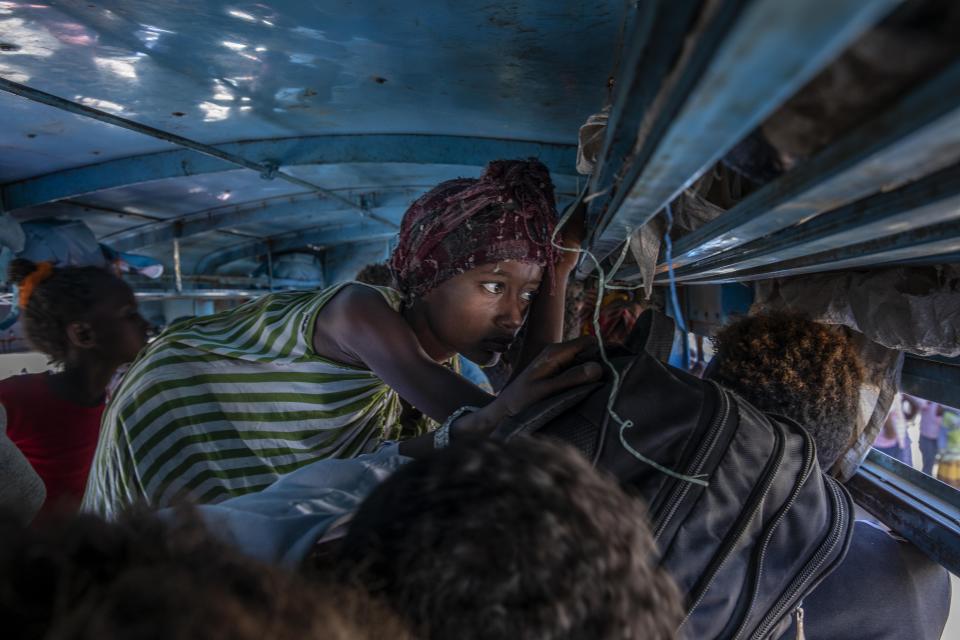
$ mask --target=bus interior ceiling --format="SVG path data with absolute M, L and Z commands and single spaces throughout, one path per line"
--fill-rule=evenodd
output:
M 438 3 L 272 1 L 267 3 L 112 0 L 55 2 L 4 0 L 0 2 L 0 137 L 0 210 L 19 223 L 52 218 L 82 220 L 107 247 L 158 259 L 168 274 L 158 280 L 134 279 L 139 296 L 158 305 L 174 300 L 243 299 L 276 287 L 315 287 L 351 278 L 362 265 L 387 258 L 404 209 L 442 179 L 477 175 L 490 159 L 537 157 L 551 169 L 561 209 L 586 196 L 589 258 L 578 272 L 668 288 L 673 281 L 690 310 L 701 305 L 690 327 L 708 334 L 720 319 L 748 307 L 749 295 L 716 293 L 722 285 L 762 290 L 793 276 L 870 274 L 836 289 L 869 281 L 877 299 L 903 290 L 893 274 L 925 273 L 929 287 L 912 296 L 936 295 L 941 315 L 907 316 L 905 323 L 931 323 L 929 343 L 892 345 L 911 353 L 902 377 L 912 392 L 960 406 L 960 320 L 960 5 L 950 0 L 685 0 L 647 2 L 544 0 Z M 593 173 L 578 175 L 578 129 L 591 114 L 599 114 L 601 144 L 581 151 Z M 315 260 L 313 277 L 273 278 L 274 262 L 294 253 Z

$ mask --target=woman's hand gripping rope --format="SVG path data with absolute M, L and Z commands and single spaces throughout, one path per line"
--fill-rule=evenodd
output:
M 629 247 L 628 237 L 609 275 L 604 272 L 600 262 L 592 252 L 581 247 L 570 247 L 566 241 L 558 245 L 557 240 L 563 228 L 569 224 L 574 228 L 584 224 L 587 199 L 581 198 L 567 209 L 556 226 L 551 240 L 552 244 L 564 254 L 584 255 L 593 261 L 598 275 L 597 303 L 594 307 L 592 322 L 596 339 L 596 344 L 600 358 L 609 369 L 612 375 L 611 391 L 607 402 L 606 409 L 610 416 L 619 427 L 619 436 L 622 446 L 637 459 L 665 474 L 680 480 L 707 487 L 708 483 L 704 476 L 689 476 L 672 470 L 644 456 L 630 445 L 625 436 L 625 431 L 634 426 L 632 421 L 622 419 L 616 412 L 614 408 L 621 382 L 621 378 L 619 372 L 609 359 L 603 341 L 600 324 L 600 304 L 606 288 L 629 288 L 612 286 L 607 283 L 614 278 L 624 261 Z M 568 237 L 564 234 L 564 241 Z

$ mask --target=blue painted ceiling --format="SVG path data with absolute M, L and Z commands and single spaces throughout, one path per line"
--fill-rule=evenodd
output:
M 424 156 L 399 163 L 373 149 L 355 162 L 327 162 L 318 157 L 288 170 L 328 189 L 354 193 L 393 190 L 411 199 L 442 179 L 479 173 L 481 163 L 495 158 L 466 153 L 475 139 L 497 139 L 487 150 L 509 152 L 516 141 L 569 145 L 552 166 L 559 193 L 573 194 L 578 186 L 572 161 L 578 126 L 607 101 L 607 82 L 619 55 L 624 22 L 631 17 L 633 3 L 622 0 L 573 0 L 385 2 L 344 0 L 248 2 L 159 0 L 65 1 L 60 2 L 0 0 L 0 77 L 207 144 L 274 139 L 377 134 L 423 134 Z M 104 239 L 139 225 L 231 205 L 242 205 L 303 194 L 304 189 L 242 169 L 176 177 L 154 171 L 146 155 L 178 149 L 174 145 L 0 92 L 0 185 L 124 158 L 110 169 L 120 186 L 88 193 L 80 177 L 71 197 L 13 210 L 19 220 L 54 215 L 83 218 Z M 357 214 L 345 208 L 265 220 L 193 235 L 182 241 L 186 271 L 208 252 L 253 238 L 351 222 Z M 172 263 L 172 246 L 163 242 L 140 250 Z M 431 136 L 455 136 L 442 151 L 430 155 Z M 398 219 L 406 203 L 393 199 L 386 217 Z M 466 159 L 456 162 L 459 139 Z

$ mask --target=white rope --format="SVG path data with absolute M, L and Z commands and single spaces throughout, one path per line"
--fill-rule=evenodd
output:
M 600 329 L 600 311 L 605 289 L 618 287 L 608 285 L 624 262 L 629 246 L 629 237 L 611 271 L 610 277 L 606 275 L 598 259 L 588 250 L 580 248 L 572 249 L 558 244 L 556 240 L 560 231 L 576 211 L 577 207 L 576 203 L 570 207 L 557 224 L 551 239 L 551 244 L 561 251 L 585 255 L 593 261 L 598 275 L 597 299 L 594 308 L 592 322 L 598 344 L 601 361 L 610 369 L 613 379 L 605 410 L 619 427 L 619 438 L 625 449 L 640 461 L 667 475 L 683 481 L 706 487 L 708 483 L 705 475 L 689 476 L 672 470 L 648 458 L 633 448 L 626 440 L 625 431 L 635 425 L 632 421 L 622 419 L 616 412 L 614 407 L 621 383 L 620 373 L 608 358 Z

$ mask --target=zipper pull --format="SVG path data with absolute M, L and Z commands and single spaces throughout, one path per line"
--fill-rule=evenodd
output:
M 805 640 L 804 623 L 804 610 L 801 604 L 794 612 L 796 633 L 795 640 Z

